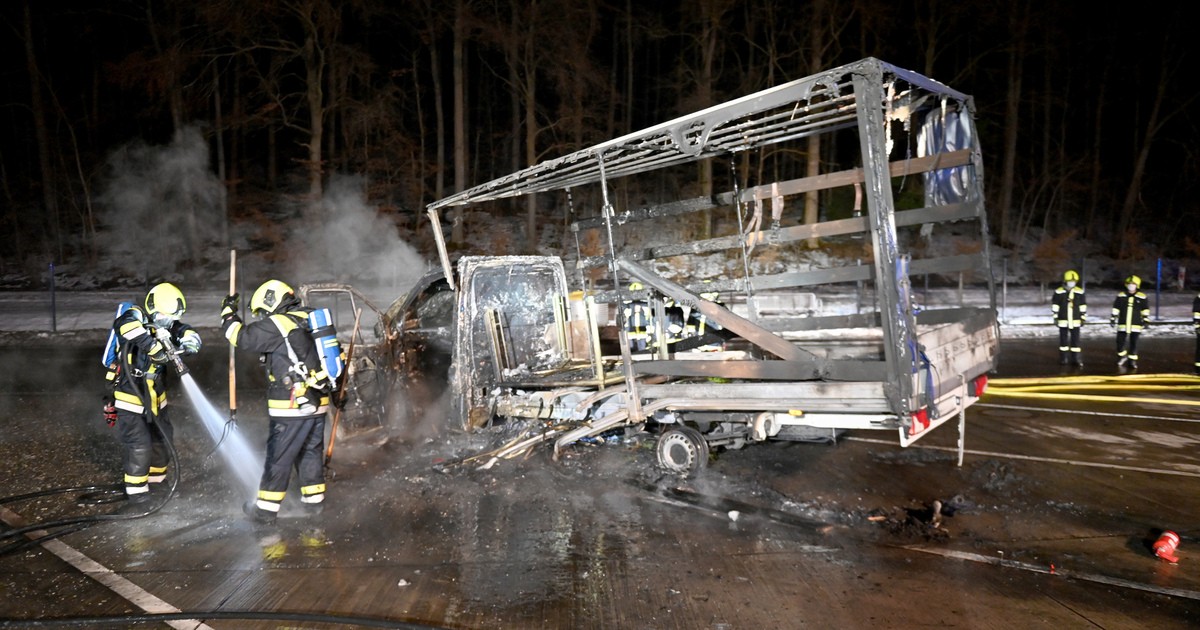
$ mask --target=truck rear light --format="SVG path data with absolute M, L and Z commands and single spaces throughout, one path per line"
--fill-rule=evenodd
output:
M 971 390 L 974 397 L 981 397 L 986 390 L 988 382 L 988 378 L 986 374 L 978 377 L 972 381 L 972 388 Z
M 915 435 L 929 428 L 929 418 L 927 408 L 921 408 L 911 414 L 911 419 L 912 421 L 909 428 L 909 435 Z

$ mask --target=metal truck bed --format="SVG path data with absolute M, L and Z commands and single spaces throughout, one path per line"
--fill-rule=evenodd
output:
M 865 59 L 718 105 L 530 167 L 433 202 L 427 207 L 447 282 L 457 295 L 453 374 L 450 379 L 457 419 L 468 429 L 503 418 L 554 418 L 557 448 L 613 428 L 655 423 L 666 428 L 659 440 L 659 462 L 672 471 L 703 466 L 710 448 L 847 428 L 895 429 L 905 446 L 976 401 L 997 360 L 998 334 L 982 188 L 982 165 L 970 97 L 926 77 L 875 59 Z M 513 196 L 549 196 L 569 220 L 576 251 L 559 256 L 464 256 L 452 264 L 442 229 L 442 213 L 470 209 L 477 215 Z M 986 307 L 923 303 L 913 292 L 914 280 L 985 284 L 992 298 Z M 853 312 L 836 309 L 830 296 L 851 291 L 860 298 Z M 955 246 L 946 252 L 929 247 L 929 234 L 946 230 Z M 596 313 L 612 313 L 616 335 L 601 334 L 608 321 Z

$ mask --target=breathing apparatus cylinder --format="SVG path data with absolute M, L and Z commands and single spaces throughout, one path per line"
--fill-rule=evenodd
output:
M 105 367 L 112 368 L 117 361 L 117 357 L 120 341 L 116 330 L 110 326 L 108 338 L 102 356 L 102 363 Z M 132 302 L 120 302 L 114 315 L 114 320 L 122 315 L 127 311 L 135 307 Z
M 326 308 L 318 308 L 310 312 L 308 316 L 309 324 L 316 347 L 326 372 L 329 376 L 332 388 L 336 388 L 338 380 L 344 368 L 341 348 L 337 338 L 330 311 Z

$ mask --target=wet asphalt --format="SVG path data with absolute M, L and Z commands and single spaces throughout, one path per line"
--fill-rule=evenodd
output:
M 320 516 L 302 515 L 291 492 L 275 526 L 255 526 L 240 513 L 244 497 L 179 388 L 174 389 L 177 489 L 155 488 L 155 513 L 141 518 L 90 521 L 44 545 L 18 546 L 23 537 L 7 536 L 0 560 L 0 627 L 129 627 L 150 617 L 174 627 L 254 628 L 423 627 L 446 628 L 749 628 L 910 627 L 1185 628 L 1200 623 L 1200 415 L 1196 390 L 1124 390 L 1122 397 L 1155 397 L 1156 403 L 987 396 L 967 413 L 963 465 L 957 465 L 959 429 L 951 422 L 906 450 L 891 432 L 851 431 L 835 445 L 768 443 L 718 453 L 694 480 L 663 476 L 653 466 L 653 436 L 632 433 L 602 445 L 573 447 L 556 463 L 545 450 L 483 470 L 447 464 L 490 447 L 501 433 L 463 435 L 447 428 L 435 405 L 425 418 L 386 421 L 381 427 L 338 438 L 329 470 L 329 501 Z M 119 481 L 119 449 L 99 410 L 101 372 L 93 345 L 0 348 L 12 370 L 0 387 L 0 457 L 5 462 L 0 498 L 65 487 L 72 491 L 0 503 L 6 527 L 112 515 L 122 504 L 94 504 L 96 490 L 78 488 Z M 997 378 L 1071 374 L 1057 364 L 1053 339 L 1003 341 Z M 261 376 L 245 365 L 239 376 L 238 431 L 259 448 L 265 439 Z M 1194 338 L 1143 339 L 1141 375 L 1190 369 Z M 188 366 L 217 409 L 227 409 L 227 354 L 207 351 Z M 1085 374 L 1118 374 L 1108 337 L 1085 339 Z M 1155 557 L 1151 547 L 1165 529 L 1181 535 L 1176 565 Z

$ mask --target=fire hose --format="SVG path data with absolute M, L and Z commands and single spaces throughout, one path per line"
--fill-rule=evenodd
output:
M 1134 391 L 1141 392 L 1155 391 L 1180 393 L 1200 391 L 1200 376 L 1181 374 L 1132 374 L 1115 376 L 1081 376 L 1038 378 L 1002 378 L 989 380 L 987 394 L 995 396 L 1110 402 L 1120 402 L 1188 406 L 1200 406 L 1200 400 L 1136 396 L 1125 396 L 1078 393 L 1082 390 L 1106 392 Z

